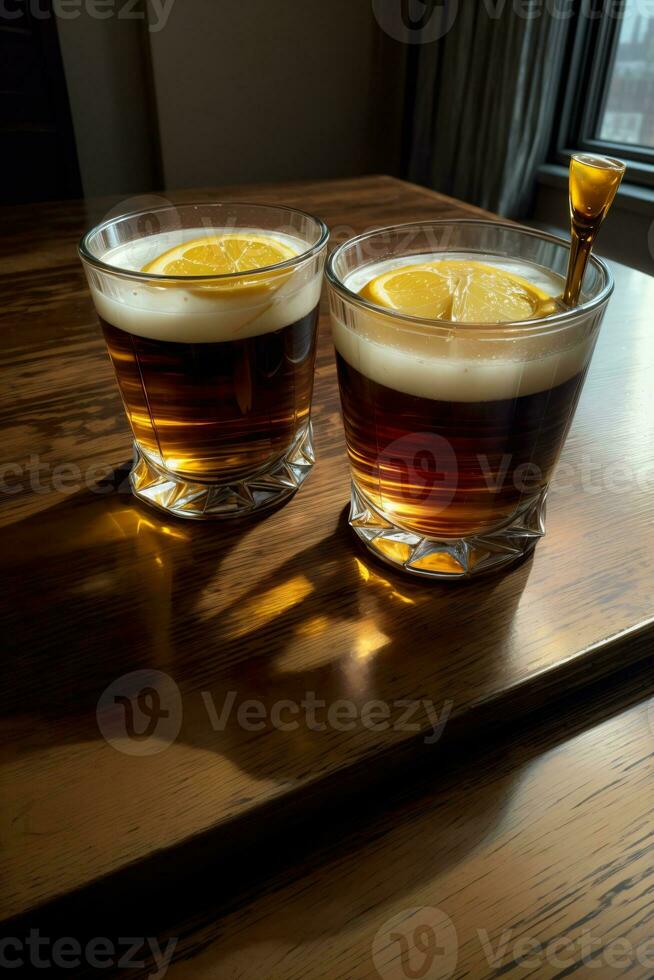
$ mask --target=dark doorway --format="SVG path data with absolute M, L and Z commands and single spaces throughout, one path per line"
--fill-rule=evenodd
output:
M 12 0 L 0 12 L 0 152 L 3 162 L 3 177 L 0 188 L 0 202 L 15 203 L 83 196 L 69 102 L 55 19 L 50 0 L 42 0 L 37 4 Z

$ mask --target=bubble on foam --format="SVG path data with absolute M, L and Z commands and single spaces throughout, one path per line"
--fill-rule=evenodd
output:
M 219 233 L 219 229 L 198 228 L 161 233 L 115 247 L 104 254 L 102 260 L 116 269 L 117 275 L 93 272 L 90 276 L 90 285 L 97 311 L 102 318 L 115 327 L 136 335 L 153 339 L 194 343 L 243 339 L 277 330 L 308 315 L 318 303 L 321 289 L 321 272 L 319 264 L 311 261 L 299 263 L 267 288 L 223 290 L 173 285 L 162 286 L 120 277 L 119 270 L 139 271 L 150 261 L 167 250 L 184 242 Z M 222 229 L 229 232 L 265 234 L 287 244 L 299 255 L 309 248 L 309 244 L 297 236 L 260 229 L 230 229 Z
M 357 309 L 349 326 L 333 310 L 332 331 L 337 352 L 355 369 L 372 381 L 409 395 L 437 400 L 466 401 L 487 401 L 513 398 L 542 391 L 563 383 L 582 371 L 588 363 L 596 337 L 591 314 L 581 319 L 573 328 L 535 335 L 501 336 L 501 325 L 494 325 L 492 339 L 471 328 L 458 330 L 445 324 L 430 334 L 428 329 L 414 330 L 384 313 Z M 434 253 L 392 259 L 360 269 L 345 280 L 348 288 L 357 293 L 373 278 L 397 266 L 446 259 L 470 259 L 496 266 L 526 279 L 550 296 L 561 295 L 563 282 L 555 273 L 523 261 L 476 253 Z

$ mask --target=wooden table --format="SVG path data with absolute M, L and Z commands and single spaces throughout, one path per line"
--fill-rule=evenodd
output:
M 21 924 L 47 914 L 53 923 L 75 910 L 104 907 L 109 896 L 127 910 L 165 893 L 171 923 L 183 917 L 174 902 L 206 863 L 225 869 L 256 852 L 261 874 L 270 863 L 272 842 L 346 817 L 352 799 L 385 799 L 394 776 L 426 765 L 437 781 L 437 760 L 445 751 L 478 755 L 479 737 L 535 712 L 555 708 L 562 695 L 643 662 L 652 652 L 654 438 L 652 309 L 654 280 L 617 265 L 615 293 L 549 503 L 548 532 L 531 559 L 508 573 L 464 585 L 438 585 L 405 579 L 361 551 L 346 527 L 348 480 L 327 318 L 322 318 L 314 410 L 318 464 L 300 493 L 286 507 L 255 523 L 205 525 L 169 520 L 138 505 L 124 490 L 130 438 L 75 249 L 80 232 L 117 203 L 105 201 L 6 208 L 2 260 L 3 548 L 3 751 L 0 772 L 3 820 L 0 914 Z M 331 226 L 336 241 L 369 227 L 420 218 L 480 214 L 475 209 L 386 176 L 177 193 L 174 200 L 219 198 L 285 202 L 317 213 Z M 113 712 L 96 710 L 103 691 L 137 694 L 143 684 L 157 690 L 171 717 L 144 743 L 126 736 L 123 708 Z M 233 710 L 222 730 L 216 719 L 226 700 Z M 258 703 L 240 722 L 235 715 L 248 700 Z M 307 702 L 325 702 L 309 724 Z M 119 677 L 145 670 L 120 689 Z
M 380 980 L 471 978 L 613 978 L 621 975 L 648 980 L 654 975 L 654 931 L 651 908 L 654 841 L 654 681 L 641 674 L 620 685 L 605 685 L 586 700 L 572 699 L 494 744 L 475 741 L 471 758 L 441 759 L 437 776 L 429 770 L 408 781 L 396 781 L 384 800 L 359 810 L 346 831 L 324 835 L 312 852 L 300 853 L 269 877 L 264 886 L 237 896 L 207 896 L 193 914 L 175 923 L 159 939 L 161 950 L 175 936 L 170 980 L 260 980 Z

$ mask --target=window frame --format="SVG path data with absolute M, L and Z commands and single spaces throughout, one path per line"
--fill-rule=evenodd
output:
M 582 151 L 620 157 L 628 164 L 627 182 L 654 187 L 654 148 L 603 140 L 595 136 L 608 98 L 609 85 L 616 56 L 622 18 L 606 15 L 611 0 L 602 0 L 601 7 L 595 11 L 595 17 L 584 16 L 580 3 L 571 33 L 559 99 L 559 125 L 554 134 L 553 161 L 566 165 L 572 153 Z

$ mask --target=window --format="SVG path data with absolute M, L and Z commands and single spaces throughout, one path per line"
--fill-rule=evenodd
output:
M 617 36 L 617 46 L 606 89 L 606 96 L 599 122 L 599 138 L 613 142 L 654 148 L 654 17 L 640 12 L 638 0 L 628 0 L 624 18 Z
M 646 0 L 597 0 L 580 3 L 570 44 L 571 48 L 561 101 L 562 128 L 557 135 L 556 151 L 561 161 L 575 150 L 595 151 L 620 156 L 629 163 L 627 180 L 654 185 L 654 2 Z

